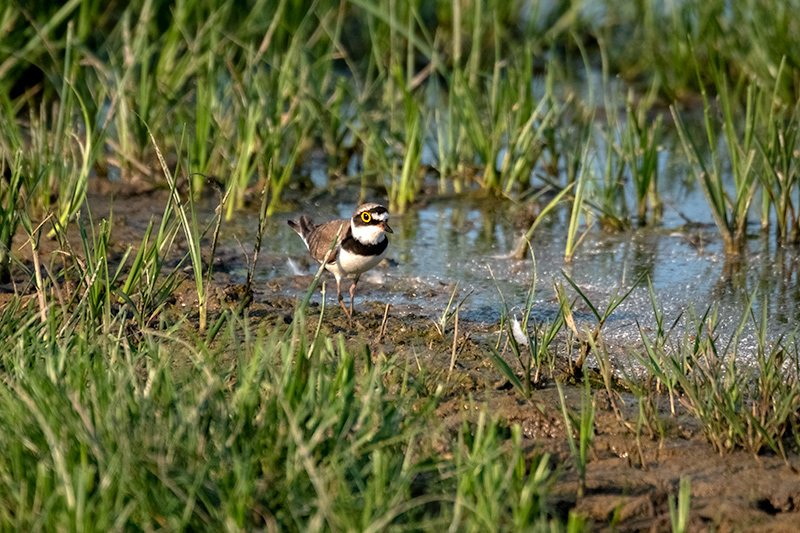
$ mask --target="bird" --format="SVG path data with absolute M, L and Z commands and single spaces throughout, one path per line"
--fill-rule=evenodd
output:
M 294 220 L 288 220 L 288 225 L 302 238 L 312 257 L 321 263 L 325 262 L 325 268 L 335 276 L 337 288 L 337 298 L 347 317 L 352 321 L 355 290 L 361 275 L 381 262 L 387 256 L 389 241 L 385 233 L 394 233 L 388 223 L 389 212 L 385 207 L 376 203 L 365 203 L 356 208 L 351 218 L 336 220 L 317 225 L 305 214 Z M 341 290 L 341 280 L 347 277 L 353 277 L 353 282 L 349 291 L 351 299 L 349 311 L 345 305 Z

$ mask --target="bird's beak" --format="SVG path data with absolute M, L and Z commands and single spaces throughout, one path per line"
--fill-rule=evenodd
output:
M 393 233 L 393 231 L 386 221 L 381 224 L 381 228 L 387 233 Z

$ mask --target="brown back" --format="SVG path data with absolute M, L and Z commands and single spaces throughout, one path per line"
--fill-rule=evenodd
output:
M 322 263 L 324 259 L 338 235 L 337 248 L 350 232 L 350 220 L 346 219 L 342 219 L 325 223 L 314 227 L 305 237 L 311 256 Z M 334 250 L 329 257 L 328 263 L 332 263 L 336 260 L 337 250 Z

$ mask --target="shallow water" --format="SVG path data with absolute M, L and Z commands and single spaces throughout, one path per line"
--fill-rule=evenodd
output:
M 565 213 L 561 213 L 549 224 L 541 224 L 532 241 L 537 282 L 532 315 L 539 320 L 553 319 L 559 311 L 552 283 L 564 283 L 570 295 L 577 296 L 568 286 L 562 271 L 573 279 L 601 312 L 615 291 L 623 293 L 642 275 L 650 278 L 667 326 L 693 306 L 699 316 L 711 305 L 719 305 L 719 323 L 723 341 L 739 325 L 750 294 L 758 287 L 759 291 L 754 309 L 759 318 L 765 295 L 768 299 L 769 325 L 772 338 L 793 328 L 800 298 L 797 280 L 798 250 L 777 248 L 769 237 L 757 236 L 749 241 L 749 251 L 738 266 L 726 258 L 716 228 L 702 218 L 703 211 L 690 209 L 695 202 L 706 209 L 701 195 L 681 189 L 682 198 L 664 197 L 670 203 L 680 206 L 701 224 L 690 229 L 677 228 L 676 221 L 684 222 L 667 206 L 664 227 L 612 233 L 593 228 L 581 243 L 572 263 L 564 263 Z M 514 227 L 513 211 L 504 203 L 458 200 L 433 202 L 391 219 L 395 233 L 390 236 L 389 263 L 364 274 L 355 302 L 367 300 L 389 303 L 397 314 L 411 313 L 439 320 L 457 283 L 456 302 L 468 295 L 461 311 L 462 319 L 490 324 L 499 322 L 503 303 L 498 288 L 509 307 L 519 313 L 534 277 L 534 264 L 530 257 L 521 261 L 506 257 L 522 230 Z M 301 274 L 316 272 L 302 242 L 284 222 L 298 213 L 276 215 L 268 224 L 257 274 L 259 282 L 275 281 Z M 648 328 L 654 325 L 653 308 L 645 280 L 614 313 L 603 331 L 608 344 L 639 343 L 638 323 Z M 324 198 L 302 210 L 320 221 L 349 216 L 355 203 L 326 203 Z M 243 244 L 255 241 L 256 213 L 242 214 L 225 228 L 228 239 L 235 235 Z M 579 301 L 576 307 L 576 321 L 594 325 L 589 309 Z M 747 354 L 754 345 L 752 328 L 748 325 L 739 348 Z M 294 283 L 278 290 L 289 296 L 302 294 Z M 244 279 L 243 268 L 232 277 Z M 335 287 L 329 277 L 329 295 Z M 336 303 L 331 294 L 327 303 Z

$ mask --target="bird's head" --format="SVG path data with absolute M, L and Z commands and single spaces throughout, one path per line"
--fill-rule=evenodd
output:
M 385 238 L 383 233 L 394 233 L 388 224 L 388 219 L 389 215 L 388 211 L 384 206 L 374 203 L 367 203 L 360 206 L 356 209 L 351 220 L 351 228 L 353 237 L 360 242 L 364 244 L 376 244 L 380 242 Z

